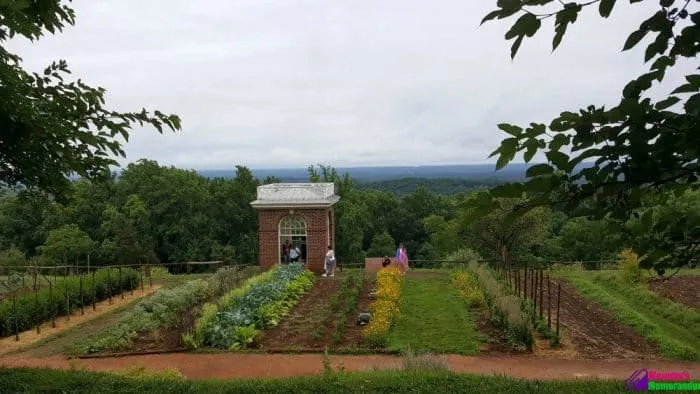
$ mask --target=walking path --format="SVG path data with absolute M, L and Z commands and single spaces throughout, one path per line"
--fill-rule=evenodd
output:
M 286 377 L 321 374 L 323 370 L 323 356 L 319 354 L 246 354 L 224 353 L 208 354 L 186 353 L 148 355 L 93 359 L 76 359 L 70 360 L 57 356 L 46 358 L 0 357 L 0 366 L 66 369 L 76 368 L 94 371 L 113 371 L 138 366 L 153 370 L 177 369 L 183 376 L 194 379 L 205 378 L 237 378 Z M 516 378 L 556 380 L 581 378 L 626 379 L 638 368 L 663 371 L 687 371 L 692 376 L 700 376 L 700 363 L 661 361 L 649 361 L 558 360 L 526 356 L 475 357 L 448 355 L 446 359 L 451 371 L 484 375 L 505 375 Z M 396 356 L 376 355 L 330 355 L 330 361 L 335 371 L 341 363 L 346 372 L 363 371 L 378 369 L 393 369 L 402 367 L 402 359 Z

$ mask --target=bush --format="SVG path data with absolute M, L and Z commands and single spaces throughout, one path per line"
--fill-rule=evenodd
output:
M 619 253 L 618 258 L 618 266 L 620 269 L 625 280 L 631 283 L 637 283 L 641 282 L 643 273 L 642 269 L 639 266 L 639 256 L 634 252 L 630 249 L 624 249 Z
M 0 302 L 0 337 L 8 336 L 14 334 L 15 330 L 23 331 L 34 327 L 38 322 L 42 323 L 51 320 L 53 316 L 57 317 L 67 315 L 69 309 L 72 311 L 83 306 L 89 306 L 93 301 L 93 275 L 84 275 L 82 281 L 82 293 L 81 289 L 81 279 L 77 276 L 64 278 L 51 288 L 47 286 L 40 289 L 36 300 L 34 292 L 26 293 L 16 297 L 16 309 L 13 300 L 9 298 Z M 141 281 L 137 271 L 129 268 L 122 268 L 120 284 L 118 268 L 103 268 L 96 271 L 94 275 L 94 300 L 97 302 L 119 294 L 122 291 L 128 291 L 137 287 Z
M 248 280 L 243 286 L 232 291 L 220 298 L 217 304 L 206 304 L 202 315 L 197 321 L 195 327 L 195 340 L 198 346 L 202 344 L 224 349 L 236 349 L 251 346 L 258 335 L 260 330 L 277 325 L 280 318 L 284 316 L 304 293 L 312 287 L 315 279 L 314 275 L 299 264 L 289 264 L 280 266 Z
M 389 331 L 400 311 L 399 306 L 401 291 L 403 277 L 397 267 L 388 267 L 382 269 L 377 273 L 376 280 L 376 298 L 370 306 L 370 312 L 372 316 L 369 324 L 363 329 L 362 334 L 364 340 L 370 347 L 377 348 L 382 348 L 388 346 Z
M 459 270 L 452 273 L 451 278 L 452 283 L 456 290 L 460 298 L 464 299 L 467 303 L 469 307 L 476 308 L 482 307 L 486 305 L 486 302 L 484 294 L 477 280 L 469 271 L 463 270 Z

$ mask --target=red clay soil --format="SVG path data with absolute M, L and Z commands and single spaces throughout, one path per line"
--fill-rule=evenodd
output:
M 357 348 L 362 346 L 360 327 L 356 325 L 356 315 L 354 310 L 348 317 L 348 324 L 345 329 L 342 343 L 335 344 L 331 341 L 335 322 L 340 317 L 338 312 L 333 313 L 331 309 L 331 298 L 340 291 L 341 283 L 347 275 L 337 271 L 334 278 L 319 278 L 312 289 L 300 299 L 298 303 L 287 316 L 283 318 L 279 325 L 263 333 L 260 349 L 271 351 L 319 351 L 327 348 L 332 349 Z M 367 310 L 370 301 L 369 296 L 371 289 L 371 280 L 366 279 L 358 303 L 358 310 Z
M 240 378 L 287 377 L 320 374 L 323 370 L 323 356 L 318 354 L 248 354 L 222 353 L 214 354 L 174 353 L 97 359 L 82 359 L 68 360 L 61 357 L 41 358 L 30 358 L 10 357 L 0 358 L 0 367 L 26 367 L 64 369 L 87 369 L 93 371 L 115 371 L 142 366 L 150 370 L 176 369 L 184 376 L 191 379 L 220 378 Z M 445 358 L 450 369 L 456 372 L 491 376 L 495 374 L 527 379 L 544 380 L 561 380 L 581 378 L 627 379 L 636 369 L 643 368 L 665 371 L 687 371 L 692 376 L 700 376 L 700 364 L 662 361 L 638 362 L 627 360 L 608 361 L 604 360 L 571 360 L 549 359 L 526 356 L 476 357 L 449 355 Z M 346 372 L 380 369 L 396 369 L 402 367 L 402 359 L 396 356 L 380 355 L 359 356 L 333 355 L 328 357 L 335 371 L 341 362 Z
M 695 309 L 700 310 L 700 276 L 675 276 L 664 280 L 655 280 L 648 283 L 649 289 L 659 295 L 675 302 Z
M 556 319 L 557 291 L 557 284 L 561 283 L 560 323 L 562 328 L 566 330 L 567 336 L 574 346 L 578 357 L 585 359 L 610 359 L 651 360 L 660 358 L 660 351 L 659 346 L 648 341 L 628 326 L 618 322 L 613 315 L 596 303 L 588 302 L 569 283 L 552 279 L 551 297 L 552 301 L 552 327 L 554 331 Z M 545 292 L 543 298 L 544 315 L 546 319 L 548 307 L 548 300 L 545 281 Z

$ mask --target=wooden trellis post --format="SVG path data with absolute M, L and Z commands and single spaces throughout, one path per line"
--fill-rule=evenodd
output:
M 561 289 L 561 283 L 558 283 L 557 300 L 557 305 L 556 326 L 556 334 L 559 335 L 560 321 L 560 309 Z
M 547 279 L 548 287 L 547 285 L 548 299 L 548 327 L 551 331 L 551 318 L 552 310 L 551 289 L 551 283 L 550 278 L 548 273 L 547 275 Z

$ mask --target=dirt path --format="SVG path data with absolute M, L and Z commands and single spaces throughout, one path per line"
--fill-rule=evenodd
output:
M 128 292 L 123 293 L 123 299 L 119 296 L 113 296 L 111 305 L 108 299 L 96 304 L 96 310 L 86 306 L 84 316 L 79 308 L 72 313 L 69 320 L 66 316 L 56 318 L 56 327 L 52 328 L 52 322 L 43 323 L 40 327 L 40 333 L 37 334 L 36 328 L 19 333 L 19 341 L 17 341 L 15 336 L 7 337 L 0 339 L 0 355 L 18 351 L 26 347 L 61 334 L 74 327 L 91 321 L 107 313 L 153 293 L 162 286 L 156 284 L 151 287 L 146 287 L 142 293 L 140 288 L 134 290 L 133 295 Z
M 264 355 L 223 353 L 207 354 L 181 353 L 98 359 L 80 359 L 68 360 L 57 356 L 43 359 L 36 358 L 0 357 L 0 367 L 45 367 L 57 369 L 75 368 L 96 371 L 114 371 L 136 366 L 142 366 L 152 370 L 176 369 L 186 377 L 191 379 L 214 378 L 240 378 L 285 377 L 320 374 L 323 370 L 323 357 L 318 354 L 303 354 L 295 355 L 273 354 Z M 700 364 L 664 361 L 636 362 L 630 360 L 616 361 L 592 360 L 564 360 L 548 359 L 526 356 L 473 357 L 450 355 L 444 357 L 452 371 L 484 375 L 506 375 L 517 378 L 558 380 L 580 378 L 627 379 L 636 369 L 645 368 L 663 371 L 688 371 L 692 377 L 700 375 Z M 338 356 L 329 356 L 334 371 L 341 362 L 346 372 L 401 368 L 402 362 L 400 357 L 379 355 L 361 356 Z

